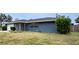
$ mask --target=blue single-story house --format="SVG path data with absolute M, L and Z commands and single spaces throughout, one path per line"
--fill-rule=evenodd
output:
M 31 31 L 44 32 L 57 32 L 56 27 L 56 23 L 55 25 L 56 18 L 48 17 L 44 18 L 40 18 L 36 19 L 24 20 L 18 20 L 10 22 L 7 23 L 7 30 L 10 31 L 11 29 L 11 27 L 15 27 L 17 31 Z

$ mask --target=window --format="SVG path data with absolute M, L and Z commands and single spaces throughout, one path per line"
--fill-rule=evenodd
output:
M 35 25 L 34 27 L 32 24 L 31 28 L 36 28 L 39 27 Z

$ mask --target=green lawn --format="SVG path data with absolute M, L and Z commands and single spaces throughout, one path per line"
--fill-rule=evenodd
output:
M 79 44 L 79 33 L 77 32 L 73 32 L 69 34 L 66 35 L 62 34 L 50 33 L 46 33 L 32 32 L 7 32 L 3 33 L 5 32 L 0 32 L 0 44 L 3 44 L 1 45 L 6 44 L 11 45 L 9 44 L 14 45 L 12 44 L 21 45 L 21 44 L 25 45 L 23 44 L 28 45 L 62 45 L 62 44 L 66 45 L 70 44 L 68 45 L 75 44 Z

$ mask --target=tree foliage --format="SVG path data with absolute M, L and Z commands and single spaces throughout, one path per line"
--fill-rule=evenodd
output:
M 75 19 L 76 23 L 79 23 L 79 16 Z
M 12 21 L 12 17 L 9 15 L 7 15 L 0 13 L 0 22 L 7 21 L 5 22 L 9 21 Z
M 57 31 L 62 34 L 66 34 L 70 32 L 71 28 L 71 19 L 68 17 L 63 16 L 59 16 L 58 18 L 57 16 L 56 23 L 57 27 Z
M 9 22 L 12 21 L 12 18 L 9 14 L 7 17 L 7 21 Z
M 6 15 L 1 13 L 0 16 L 0 21 L 2 22 L 7 18 Z

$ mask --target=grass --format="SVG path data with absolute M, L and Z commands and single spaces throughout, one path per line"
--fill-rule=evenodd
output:
M 3 45 L 7 45 L 5 44 L 10 45 L 78 45 L 79 43 L 79 33 L 77 32 L 73 32 L 71 33 L 66 35 L 62 34 L 52 33 L 47 33 L 33 32 L 7 32 L 3 33 L 5 32 L 0 32 L 0 44 Z

